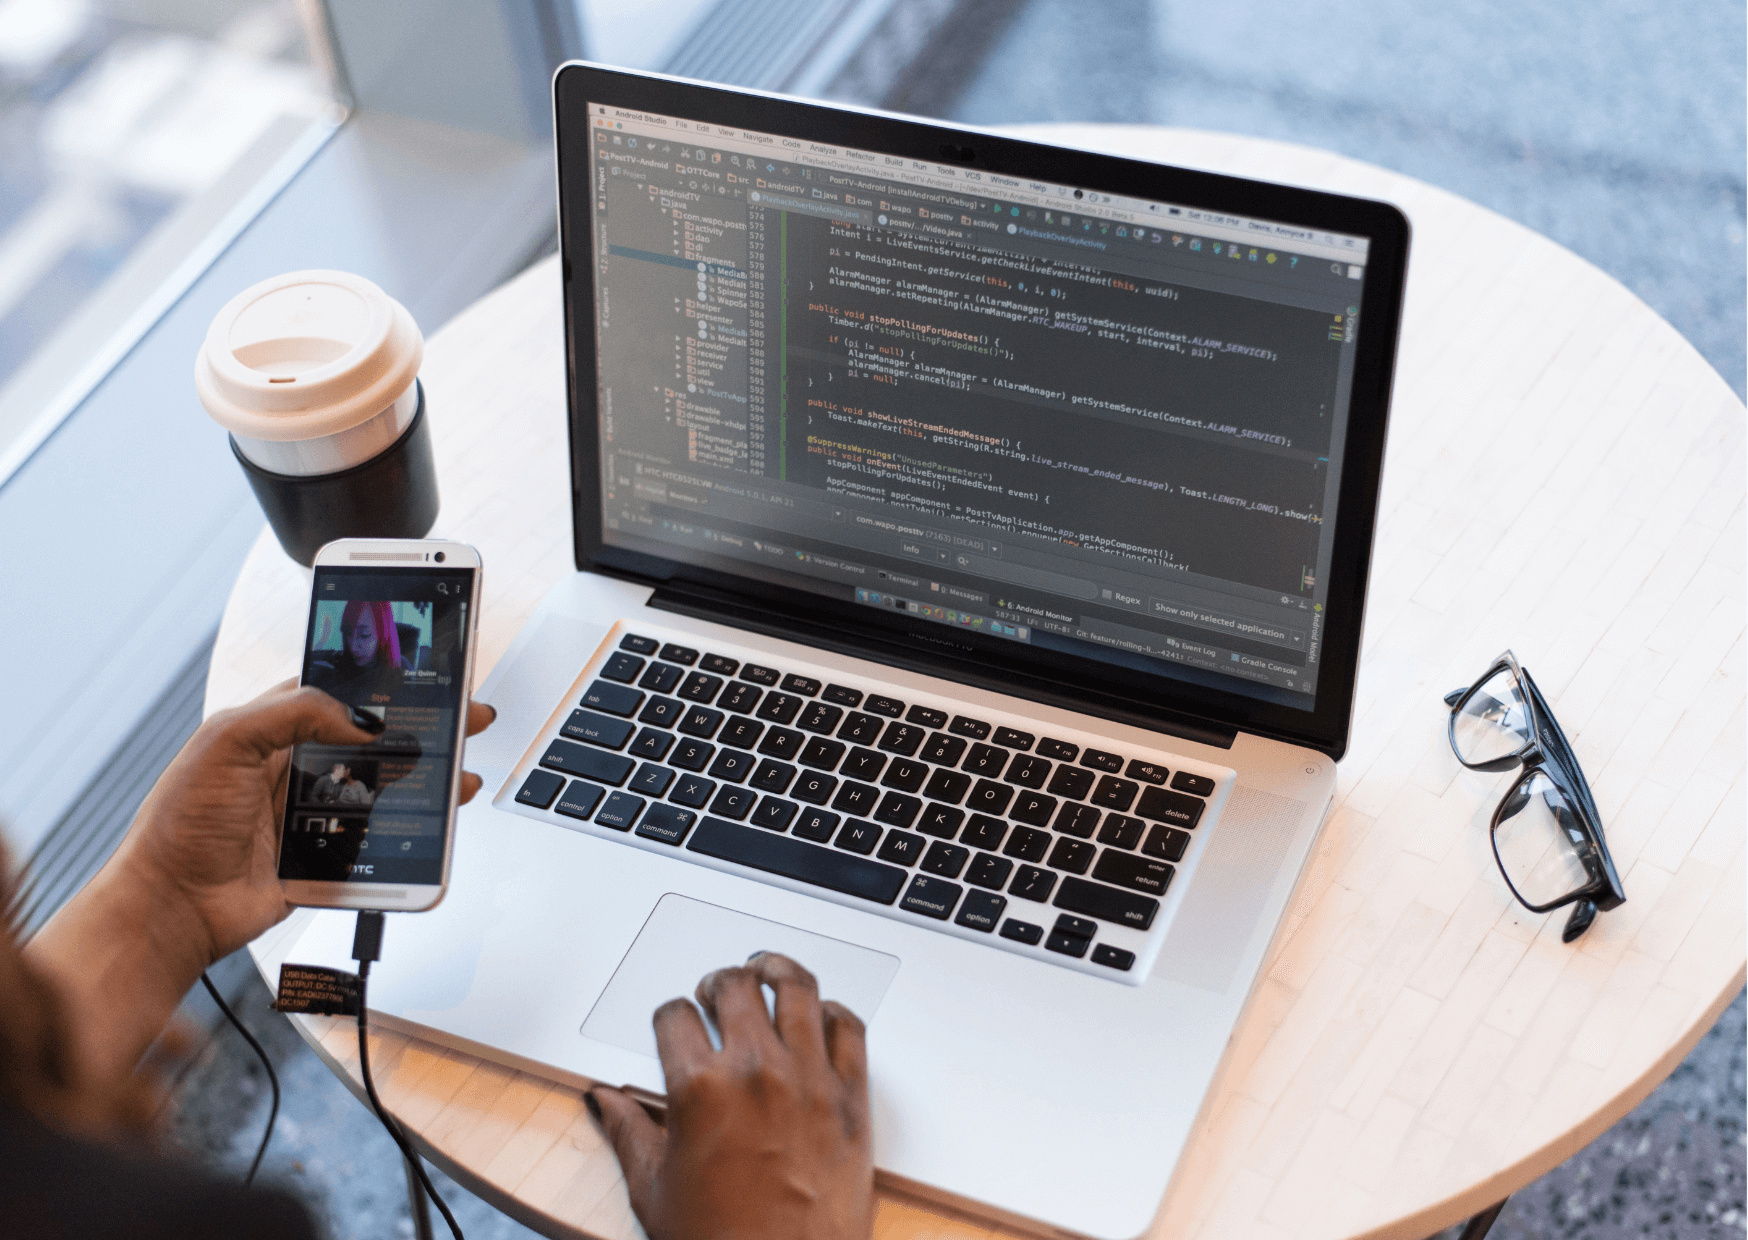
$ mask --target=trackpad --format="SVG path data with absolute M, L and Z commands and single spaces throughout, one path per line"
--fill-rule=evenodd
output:
M 699 980 L 714 969 L 739 965 L 757 951 L 772 951 L 787 955 L 811 971 L 819 980 L 821 998 L 840 1001 L 869 1026 L 901 961 L 894 956 L 671 893 L 660 900 L 580 1029 L 583 1036 L 655 1059 L 657 1052 L 651 1020 L 656 1007 L 677 996 L 691 998 Z

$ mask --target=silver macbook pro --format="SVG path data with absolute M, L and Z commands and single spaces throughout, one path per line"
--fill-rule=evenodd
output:
M 1046 146 L 938 124 L 573 63 L 554 81 L 576 560 L 478 694 L 501 712 L 467 755 L 487 791 L 462 813 L 449 897 L 434 913 L 396 920 L 392 959 L 371 981 L 382 1015 L 440 1041 L 558 1078 L 662 1090 L 649 1014 L 709 971 L 765 948 L 791 954 L 869 1023 L 877 1167 L 885 1183 L 1044 1234 L 1133 1238 L 1152 1222 L 1329 805 L 1348 735 L 1408 243 L 1407 221 L 1388 205 Z M 321 914 L 291 954 L 347 963 L 351 916 Z

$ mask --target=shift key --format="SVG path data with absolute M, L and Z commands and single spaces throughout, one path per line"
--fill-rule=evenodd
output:
M 1073 877 L 1064 875 L 1054 901 L 1056 907 L 1109 922 L 1145 930 L 1150 927 L 1159 907 L 1158 899 Z
M 553 740 L 540 760 L 540 765 L 575 776 L 600 782 L 616 787 L 623 783 L 636 764 L 632 758 L 561 740 Z

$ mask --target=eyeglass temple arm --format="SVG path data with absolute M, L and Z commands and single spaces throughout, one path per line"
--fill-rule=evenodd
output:
M 1448 706 L 1454 708 L 1466 693 L 1468 692 L 1469 686 L 1465 686 L 1444 695 L 1443 701 Z

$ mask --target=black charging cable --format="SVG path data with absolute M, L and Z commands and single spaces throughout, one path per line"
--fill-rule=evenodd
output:
M 453 1214 L 431 1183 L 421 1158 L 383 1107 L 373 1081 L 368 1054 L 366 987 L 370 964 L 379 959 L 384 926 L 384 914 L 379 911 L 360 911 L 357 919 L 352 958 L 358 962 L 358 1003 L 357 1024 L 361 1073 L 368 1097 L 378 1118 L 399 1147 L 408 1166 L 412 1168 L 424 1192 L 439 1210 L 456 1240 L 463 1240 L 463 1234 Z
M 280 1086 L 274 1069 L 265 1050 L 232 1010 L 208 975 L 203 972 L 201 980 L 207 991 L 220 1010 L 256 1053 L 265 1069 L 272 1092 L 271 1108 L 265 1131 L 243 1183 L 246 1188 L 252 1186 L 274 1131 L 281 1098 Z

